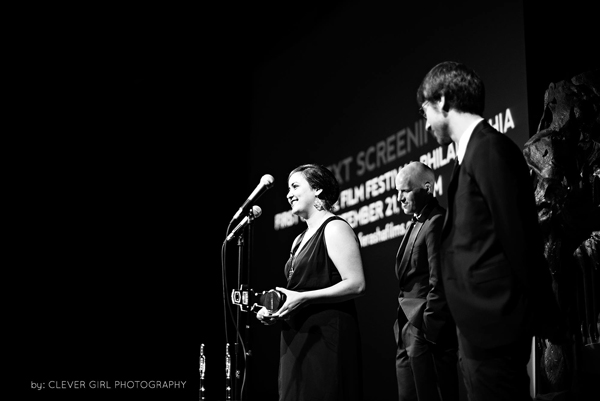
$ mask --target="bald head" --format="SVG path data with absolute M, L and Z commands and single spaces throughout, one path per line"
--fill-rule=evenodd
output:
M 435 175 L 432 169 L 428 166 L 420 162 L 414 161 L 401 168 L 397 176 L 397 182 L 399 178 L 406 179 L 411 186 L 418 188 L 427 188 L 428 192 L 432 194 L 435 182 Z
M 396 176 L 396 188 L 398 192 L 398 200 L 403 210 L 407 214 L 418 214 L 432 198 L 435 182 L 435 175 L 432 169 L 426 165 L 420 162 L 411 162 L 402 168 Z

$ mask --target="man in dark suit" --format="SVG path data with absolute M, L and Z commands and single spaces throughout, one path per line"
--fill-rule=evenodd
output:
M 457 353 L 456 329 L 446 302 L 443 288 L 439 255 L 441 234 L 445 211 L 433 196 L 435 180 L 433 169 L 419 162 L 411 162 L 401 169 L 396 178 L 396 188 L 398 192 L 398 200 L 405 214 L 412 215 L 412 219 L 398 251 L 396 261 L 396 272 L 400 287 L 397 319 L 394 328 L 397 344 L 396 367 L 399 397 L 400 401 L 417 400 L 458 400 Z
M 521 151 L 511 139 L 495 130 L 482 118 L 485 95 L 483 82 L 475 72 L 463 64 L 444 62 L 434 67 L 424 78 L 417 92 L 417 100 L 427 121 L 426 128 L 432 130 L 440 145 L 454 142 L 458 160 L 447 190 L 448 209 L 442 232 L 442 259 L 443 281 L 448 303 L 458 330 L 460 365 L 468 395 L 470 400 L 530 400 L 527 368 L 533 336 L 543 327 L 539 318 L 548 318 L 542 312 L 551 310 L 552 297 L 549 273 L 543 257 L 542 238 L 538 227 L 532 184 L 527 166 Z M 539 304 L 546 304 L 545 309 L 535 307 Z

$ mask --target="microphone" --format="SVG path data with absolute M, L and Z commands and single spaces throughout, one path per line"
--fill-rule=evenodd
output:
M 239 231 L 241 231 L 244 227 L 250 223 L 251 219 L 257 218 L 262 214 L 262 211 L 260 207 L 256 205 L 255 204 L 252 208 L 252 218 L 250 216 L 246 216 L 231 232 L 227 237 L 225 241 L 229 241 L 235 237 Z
M 240 217 L 244 212 L 248 205 L 257 199 L 268 189 L 272 187 L 274 180 L 273 175 L 265 174 L 261 179 L 259 184 L 244 203 L 239 209 L 231 220 L 233 221 Z

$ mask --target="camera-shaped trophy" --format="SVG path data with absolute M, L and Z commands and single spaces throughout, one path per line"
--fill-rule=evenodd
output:
M 239 306 L 243 312 L 250 311 L 256 313 L 264 306 L 270 313 L 273 313 L 280 309 L 285 302 L 287 296 L 282 292 L 277 290 L 273 290 L 258 292 L 248 289 L 246 285 L 242 285 L 239 290 L 233 290 L 231 295 L 232 303 Z

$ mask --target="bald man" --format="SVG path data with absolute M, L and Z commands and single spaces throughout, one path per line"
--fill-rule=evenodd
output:
M 435 176 L 432 169 L 420 162 L 411 162 L 400 170 L 396 178 L 396 188 L 398 192 L 398 200 L 404 213 L 413 217 L 396 256 L 396 272 L 400 289 L 398 298 L 399 304 L 394 330 L 397 344 L 396 367 L 399 401 L 418 400 L 458 400 L 457 353 L 458 349 L 455 325 L 446 302 L 442 284 L 441 264 L 439 251 L 441 235 L 445 212 L 434 197 Z

